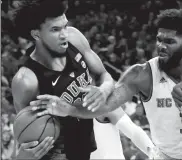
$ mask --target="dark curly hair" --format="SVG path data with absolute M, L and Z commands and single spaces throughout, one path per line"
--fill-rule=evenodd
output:
M 158 15 L 157 20 L 158 28 L 163 28 L 167 29 L 176 30 L 178 34 L 182 34 L 182 9 L 168 9 L 163 11 Z
M 36 29 L 40 29 L 41 24 L 44 23 L 47 18 L 54 18 L 60 16 L 65 13 L 68 7 L 68 6 L 65 0 L 23 0 L 23 2 L 21 6 L 14 12 L 14 18 L 15 34 L 18 36 L 20 36 L 27 39 L 32 40 L 31 33 L 30 35 L 31 30 Z

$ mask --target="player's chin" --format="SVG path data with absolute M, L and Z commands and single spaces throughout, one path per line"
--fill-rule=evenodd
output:
M 68 47 L 65 48 L 64 46 L 64 48 L 60 47 L 58 51 L 58 53 L 62 55 L 63 54 L 65 53 Z
M 165 64 L 169 59 L 168 55 L 164 55 L 166 56 L 162 55 L 162 57 L 160 54 L 159 57 L 160 61 L 164 62 Z

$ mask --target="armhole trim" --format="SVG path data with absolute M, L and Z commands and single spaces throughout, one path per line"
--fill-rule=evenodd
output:
M 148 97 L 144 96 L 143 93 L 139 93 L 143 96 L 141 96 L 141 100 L 145 103 L 149 101 L 150 101 L 151 98 L 153 94 L 153 85 L 154 85 L 153 81 L 153 77 L 152 70 L 151 66 L 149 62 L 147 62 L 147 66 L 148 64 L 150 69 L 151 72 L 150 72 L 152 80 L 152 82 L 149 95 Z

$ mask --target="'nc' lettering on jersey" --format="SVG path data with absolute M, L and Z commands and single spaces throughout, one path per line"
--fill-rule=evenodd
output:
M 160 108 L 166 108 L 164 107 L 168 108 L 172 107 L 172 99 L 170 98 L 159 98 L 155 99 L 157 100 L 157 107 Z

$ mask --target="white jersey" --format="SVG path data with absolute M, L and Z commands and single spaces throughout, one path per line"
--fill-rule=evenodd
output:
M 154 143 L 162 152 L 171 157 L 177 159 L 182 159 L 182 134 L 180 133 L 180 129 L 182 129 L 182 122 L 180 116 L 180 112 L 178 108 L 177 108 L 173 99 L 171 93 L 175 84 L 167 75 L 166 73 L 159 70 L 158 63 L 158 57 L 151 59 L 149 62 L 152 71 L 153 83 L 153 89 L 149 101 L 143 103 L 150 126 L 151 132 L 151 136 Z
M 110 123 L 101 123 L 94 119 L 94 129 L 95 137 L 97 145 L 97 150 L 93 152 L 92 153 L 90 159 L 125 159 L 123 153 L 123 151 L 121 143 L 119 131 L 115 126 Z

